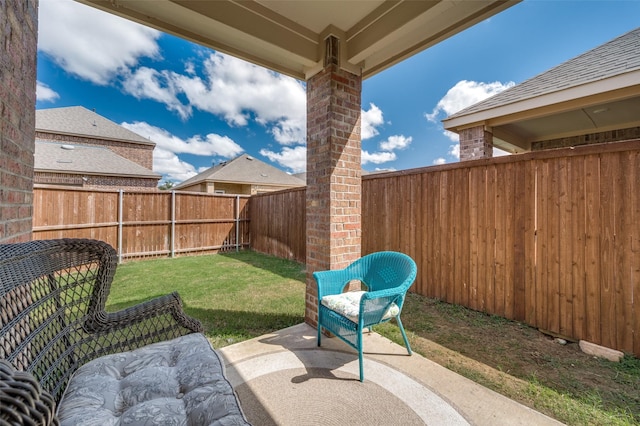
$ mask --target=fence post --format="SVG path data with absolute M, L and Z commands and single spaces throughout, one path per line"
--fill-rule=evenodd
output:
M 240 213 L 240 202 L 239 204 L 240 196 L 236 194 L 236 209 L 235 207 L 236 212 L 235 216 L 236 216 L 235 224 L 236 242 L 236 252 L 239 252 L 239 233 Z
M 123 252 L 123 243 L 122 239 L 123 231 L 123 196 L 124 192 L 121 188 L 119 191 L 118 206 L 118 263 L 122 263 L 123 255 L 122 250 Z
M 175 234 L 176 216 L 175 218 L 176 212 L 176 194 L 175 190 L 171 190 L 171 233 L 170 240 L 171 238 L 170 245 L 170 257 L 173 258 L 175 257 Z

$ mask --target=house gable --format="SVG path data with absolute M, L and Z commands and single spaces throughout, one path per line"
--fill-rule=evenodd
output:
M 246 195 L 296 187 L 304 186 L 305 182 L 294 176 L 288 174 L 279 169 L 245 154 L 229 161 L 220 163 L 185 181 L 175 186 L 176 190 L 216 193 L 216 191 L 225 191 L 225 193 L 246 194 Z

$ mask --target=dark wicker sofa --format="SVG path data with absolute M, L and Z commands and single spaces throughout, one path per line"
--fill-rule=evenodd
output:
M 224 376 L 222 362 L 201 333 L 203 325 L 184 314 L 178 293 L 157 298 L 118 312 L 105 312 L 105 305 L 116 268 L 116 253 L 110 245 L 100 241 L 81 239 L 59 239 L 0 245 L 0 424 L 81 424 L 85 422 L 95 424 L 173 424 L 174 420 L 184 424 L 246 424 L 233 389 Z

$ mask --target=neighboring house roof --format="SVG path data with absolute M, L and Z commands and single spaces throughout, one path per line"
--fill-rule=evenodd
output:
M 83 136 L 101 139 L 117 140 L 142 144 L 155 145 L 154 143 L 132 131 L 131 131 L 100 115 L 81 106 L 76 106 L 72 107 L 67 107 L 36 110 L 36 131 Z
M 221 182 L 285 186 L 303 186 L 305 182 L 296 177 L 288 174 L 279 169 L 254 158 L 246 154 L 244 154 L 230 161 L 218 164 L 191 178 L 175 186 L 174 189 L 178 189 L 187 187 L 204 182 Z
M 152 178 L 159 179 L 161 176 L 127 159 L 116 154 L 107 148 L 89 146 L 47 142 L 37 140 L 35 145 L 34 168 L 35 172 L 47 172 L 115 176 Z
M 493 128 L 494 135 L 517 145 L 533 141 L 613 129 L 638 125 L 640 106 L 640 27 L 498 94 L 447 117 L 443 122 L 447 130 L 457 131 L 480 124 Z

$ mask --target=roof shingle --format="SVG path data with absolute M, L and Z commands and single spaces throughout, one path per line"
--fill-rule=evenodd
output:
M 66 173 L 80 173 L 96 175 L 120 176 L 152 178 L 159 179 L 159 175 L 140 165 L 118 155 L 106 148 L 82 145 L 75 145 L 49 142 L 37 140 L 35 145 L 34 170 L 42 172 L 47 171 Z
M 220 181 L 234 183 L 263 184 L 270 185 L 293 186 L 304 186 L 305 182 L 298 178 L 288 174 L 279 169 L 254 158 L 246 154 L 244 154 L 230 161 L 216 165 L 185 181 L 173 187 L 176 189 L 187 187 L 201 182 L 210 181 Z
M 81 106 L 75 106 L 73 107 L 67 107 L 36 110 L 36 131 L 77 135 L 95 138 L 116 140 L 154 145 L 156 144 L 100 115 Z

